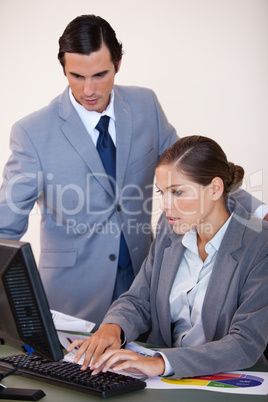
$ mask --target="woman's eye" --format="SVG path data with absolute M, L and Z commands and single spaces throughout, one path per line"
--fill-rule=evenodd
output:
M 175 196 L 180 196 L 182 193 L 183 192 L 179 190 L 177 191 L 174 190 L 173 193 Z

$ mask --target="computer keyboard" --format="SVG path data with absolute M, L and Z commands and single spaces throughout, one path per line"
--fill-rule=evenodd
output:
M 27 377 L 62 387 L 71 389 L 97 396 L 104 398 L 118 395 L 138 390 L 145 388 L 146 383 L 139 379 L 117 373 L 110 372 L 102 373 L 92 376 L 90 368 L 85 371 L 80 370 L 81 366 L 77 364 L 68 362 L 63 360 L 57 362 L 53 362 L 35 355 L 31 355 L 29 359 L 17 372 Z M 19 354 L 0 358 L 0 368 L 7 370 L 11 370 L 19 366 L 28 355 L 26 354 Z

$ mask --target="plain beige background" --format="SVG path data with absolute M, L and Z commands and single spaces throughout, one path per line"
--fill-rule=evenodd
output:
M 267 160 L 268 126 L 268 0 L 77 0 L 0 0 L 0 114 L 1 118 L 0 149 L 0 169 L 1 173 L 9 154 L 9 137 L 12 124 L 20 118 L 46 105 L 66 87 L 67 83 L 57 58 L 58 40 L 67 24 L 79 14 L 97 14 L 108 20 L 117 33 L 118 40 L 122 41 L 125 52 L 121 69 L 116 78 L 117 84 L 145 86 L 154 89 L 168 117 L 180 136 L 196 134 L 206 135 L 218 141 L 226 152 L 229 160 L 242 165 L 246 172 L 243 187 L 268 204 L 268 164 Z M 35 207 L 30 218 L 30 228 L 24 239 L 31 242 L 35 255 L 39 256 L 39 214 Z M 158 213 L 157 201 L 154 208 L 154 220 Z

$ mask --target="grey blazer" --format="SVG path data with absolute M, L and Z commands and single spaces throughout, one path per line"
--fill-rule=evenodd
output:
M 40 272 L 51 308 L 95 322 L 99 324 L 110 306 L 116 274 L 120 235 L 120 231 L 123 230 L 130 252 L 135 274 L 139 271 L 141 265 L 148 252 L 152 240 L 151 223 L 152 190 L 155 166 L 159 155 L 169 146 L 177 140 L 174 128 L 169 124 L 153 91 L 144 88 L 115 86 L 115 107 L 117 142 L 117 195 L 115 199 L 98 153 L 84 126 L 69 99 L 68 89 L 44 108 L 22 119 L 14 125 L 11 135 L 11 144 L 12 154 L 5 168 L 3 184 L 0 193 L 0 237 L 19 239 L 27 230 L 29 214 L 36 201 L 41 211 L 41 241 Z
M 172 233 L 164 214 L 159 221 L 159 232 L 143 265 L 130 290 L 113 303 L 104 320 L 103 323 L 117 323 L 125 332 L 128 342 L 135 340 L 141 334 L 151 330 L 148 341 L 156 345 L 163 346 L 162 352 L 166 355 L 174 370 L 176 377 L 184 377 L 204 375 L 232 370 L 244 369 L 252 366 L 260 359 L 267 364 L 266 359 L 262 355 L 268 340 L 268 223 L 249 215 L 238 202 L 234 208 L 234 214 L 223 239 L 217 256 L 205 297 L 202 312 L 202 320 L 206 339 L 206 343 L 201 346 L 172 348 L 172 325 L 170 317 L 169 294 L 184 251 L 181 241 L 183 236 Z M 230 205 L 235 203 L 230 200 Z

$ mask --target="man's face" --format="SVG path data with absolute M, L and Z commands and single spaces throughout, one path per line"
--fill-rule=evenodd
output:
M 77 102 L 81 104 L 87 111 L 95 111 L 100 113 L 104 111 L 108 105 L 110 100 L 110 95 L 114 85 L 115 71 L 115 67 L 111 59 L 109 49 L 103 44 L 99 51 L 93 52 L 89 55 L 85 55 L 74 53 L 65 53 L 65 73 L 67 78 L 73 95 Z M 118 71 L 120 67 L 120 63 L 118 64 Z

